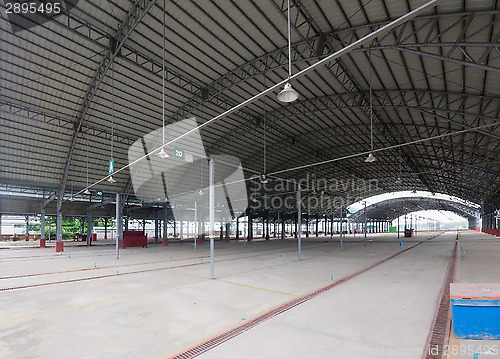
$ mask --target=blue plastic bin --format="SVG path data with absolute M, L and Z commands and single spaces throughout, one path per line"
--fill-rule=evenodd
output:
M 452 308 L 452 316 L 453 330 L 456 337 L 462 339 L 500 339 L 500 283 L 452 283 L 450 286 L 450 293 Z

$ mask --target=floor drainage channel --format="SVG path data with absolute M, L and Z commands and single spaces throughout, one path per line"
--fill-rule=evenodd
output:
M 449 342 L 451 314 L 450 293 L 450 283 L 452 283 L 454 279 L 456 266 L 456 260 L 458 243 L 456 242 L 449 261 L 448 267 L 442 288 L 440 294 L 440 301 L 435 313 L 429 334 L 423 354 L 421 359 L 439 359 L 443 358 L 443 352 L 445 345 Z
M 263 314 L 243 324 L 219 334 L 203 342 L 170 357 L 170 359 L 183 359 L 192 358 L 204 353 L 230 339 L 237 336 L 267 320 L 272 318 L 319 295 L 348 281 L 412 249 L 425 242 L 420 242 L 412 246 L 371 265 L 349 275 L 333 283 L 300 297 L 290 301 Z M 426 240 L 428 241 L 440 235 L 438 234 Z

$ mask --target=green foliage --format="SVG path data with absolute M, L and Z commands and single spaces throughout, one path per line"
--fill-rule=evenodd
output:
M 87 227 L 87 221 L 86 217 L 63 217 L 62 228 L 63 235 L 65 235 L 69 237 L 81 232 L 86 233 Z M 45 235 L 47 239 L 50 231 L 50 237 L 52 238 L 56 236 L 56 218 L 53 216 L 47 216 L 45 222 Z M 93 227 L 104 227 L 105 223 L 105 220 L 101 218 L 93 218 Z M 29 231 L 41 231 L 41 223 L 29 224 Z M 115 224 L 115 221 L 108 219 L 108 228 L 112 228 Z
M 37 223 L 34 224 L 30 223 L 29 223 L 28 228 L 30 232 L 35 231 L 40 231 L 41 229 L 41 224 Z
M 75 217 L 63 217 L 62 226 L 62 231 L 63 235 L 71 236 L 75 234 L 80 232 L 80 221 Z M 56 237 L 56 218 L 47 216 L 45 220 L 45 235 L 47 239 L 50 233 L 51 238 Z M 33 225 L 35 231 L 41 231 L 41 224 L 38 223 Z M 30 227 L 30 231 L 32 230 Z

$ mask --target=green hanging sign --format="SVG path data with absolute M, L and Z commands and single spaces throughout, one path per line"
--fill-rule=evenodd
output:
M 103 195 L 103 191 L 98 190 L 97 192 L 96 190 L 96 195 L 102 197 Z
M 175 158 L 184 159 L 184 150 L 180 148 L 176 147 L 174 147 L 174 156 Z
M 263 172 L 260 175 L 261 182 L 266 183 L 267 183 L 267 174 Z
M 109 161 L 109 165 L 108 169 L 109 167 L 108 174 L 110 175 L 114 173 L 114 158 L 111 158 Z

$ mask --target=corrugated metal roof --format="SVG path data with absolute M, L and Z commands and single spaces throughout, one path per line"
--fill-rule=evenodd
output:
M 500 109 L 500 52 L 497 44 L 500 37 L 499 9 L 496 0 L 465 2 L 446 0 L 380 39 L 294 81 L 293 85 L 300 93 L 299 103 L 286 106 L 276 100 L 276 93 L 214 123 L 201 130 L 206 148 L 239 156 L 249 171 L 262 172 L 263 135 L 263 117 L 267 115 L 267 172 L 279 170 L 369 150 L 369 98 L 370 76 L 373 91 L 375 147 L 379 148 L 491 123 L 497 119 Z M 1 161 L 0 178 L 28 185 L 36 177 L 50 185 L 61 181 L 73 134 L 93 78 L 99 75 L 99 66 L 113 36 L 133 5 L 131 0 L 99 1 L 81 1 L 71 12 L 43 25 L 13 34 L 5 21 L 0 24 L 0 121 Z M 166 1 L 166 54 L 167 74 L 165 103 L 167 124 L 192 115 L 201 123 L 287 77 L 287 44 L 286 1 L 229 1 L 220 2 Z M 163 2 L 159 0 L 126 40 L 114 66 L 114 91 L 111 87 L 111 69 L 106 73 L 92 100 L 77 137 L 68 180 L 75 189 L 87 185 L 87 151 L 90 183 L 106 176 L 111 144 L 111 120 L 113 116 L 115 169 L 127 165 L 127 150 L 133 142 L 162 125 L 162 84 Z M 416 188 L 455 195 L 478 202 L 487 197 L 499 195 L 499 130 L 499 125 L 403 148 L 403 171 L 409 174 L 401 186 L 388 179 L 376 191 L 391 191 Z M 321 57 L 340 49 L 384 24 L 423 4 L 426 0 L 392 0 L 334 1 L 298 0 L 292 2 L 293 74 L 305 68 Z M 399 171 L 398 150 L 380 153 L 368 174 L 360 168 L 365 165 L 360 158 L 343 161 L 343 169 L 334 163 L 282 176 L 302 177 L 310 170 L 322 176 L 353 176 L 385 178 Z M 440 174 L 445 169 L 460 179 L 460 173 L 468 167 L 486 164 L 491 174 L 485 184 L 469 183 L 459 180 L 451 184 Z M 131 173 L 125 171 L 116 175 L 117 184 L 102 183 L 102 189 L 125 192 Z M 201 95 L 204 91 L 209 95 L 203 102 Z

